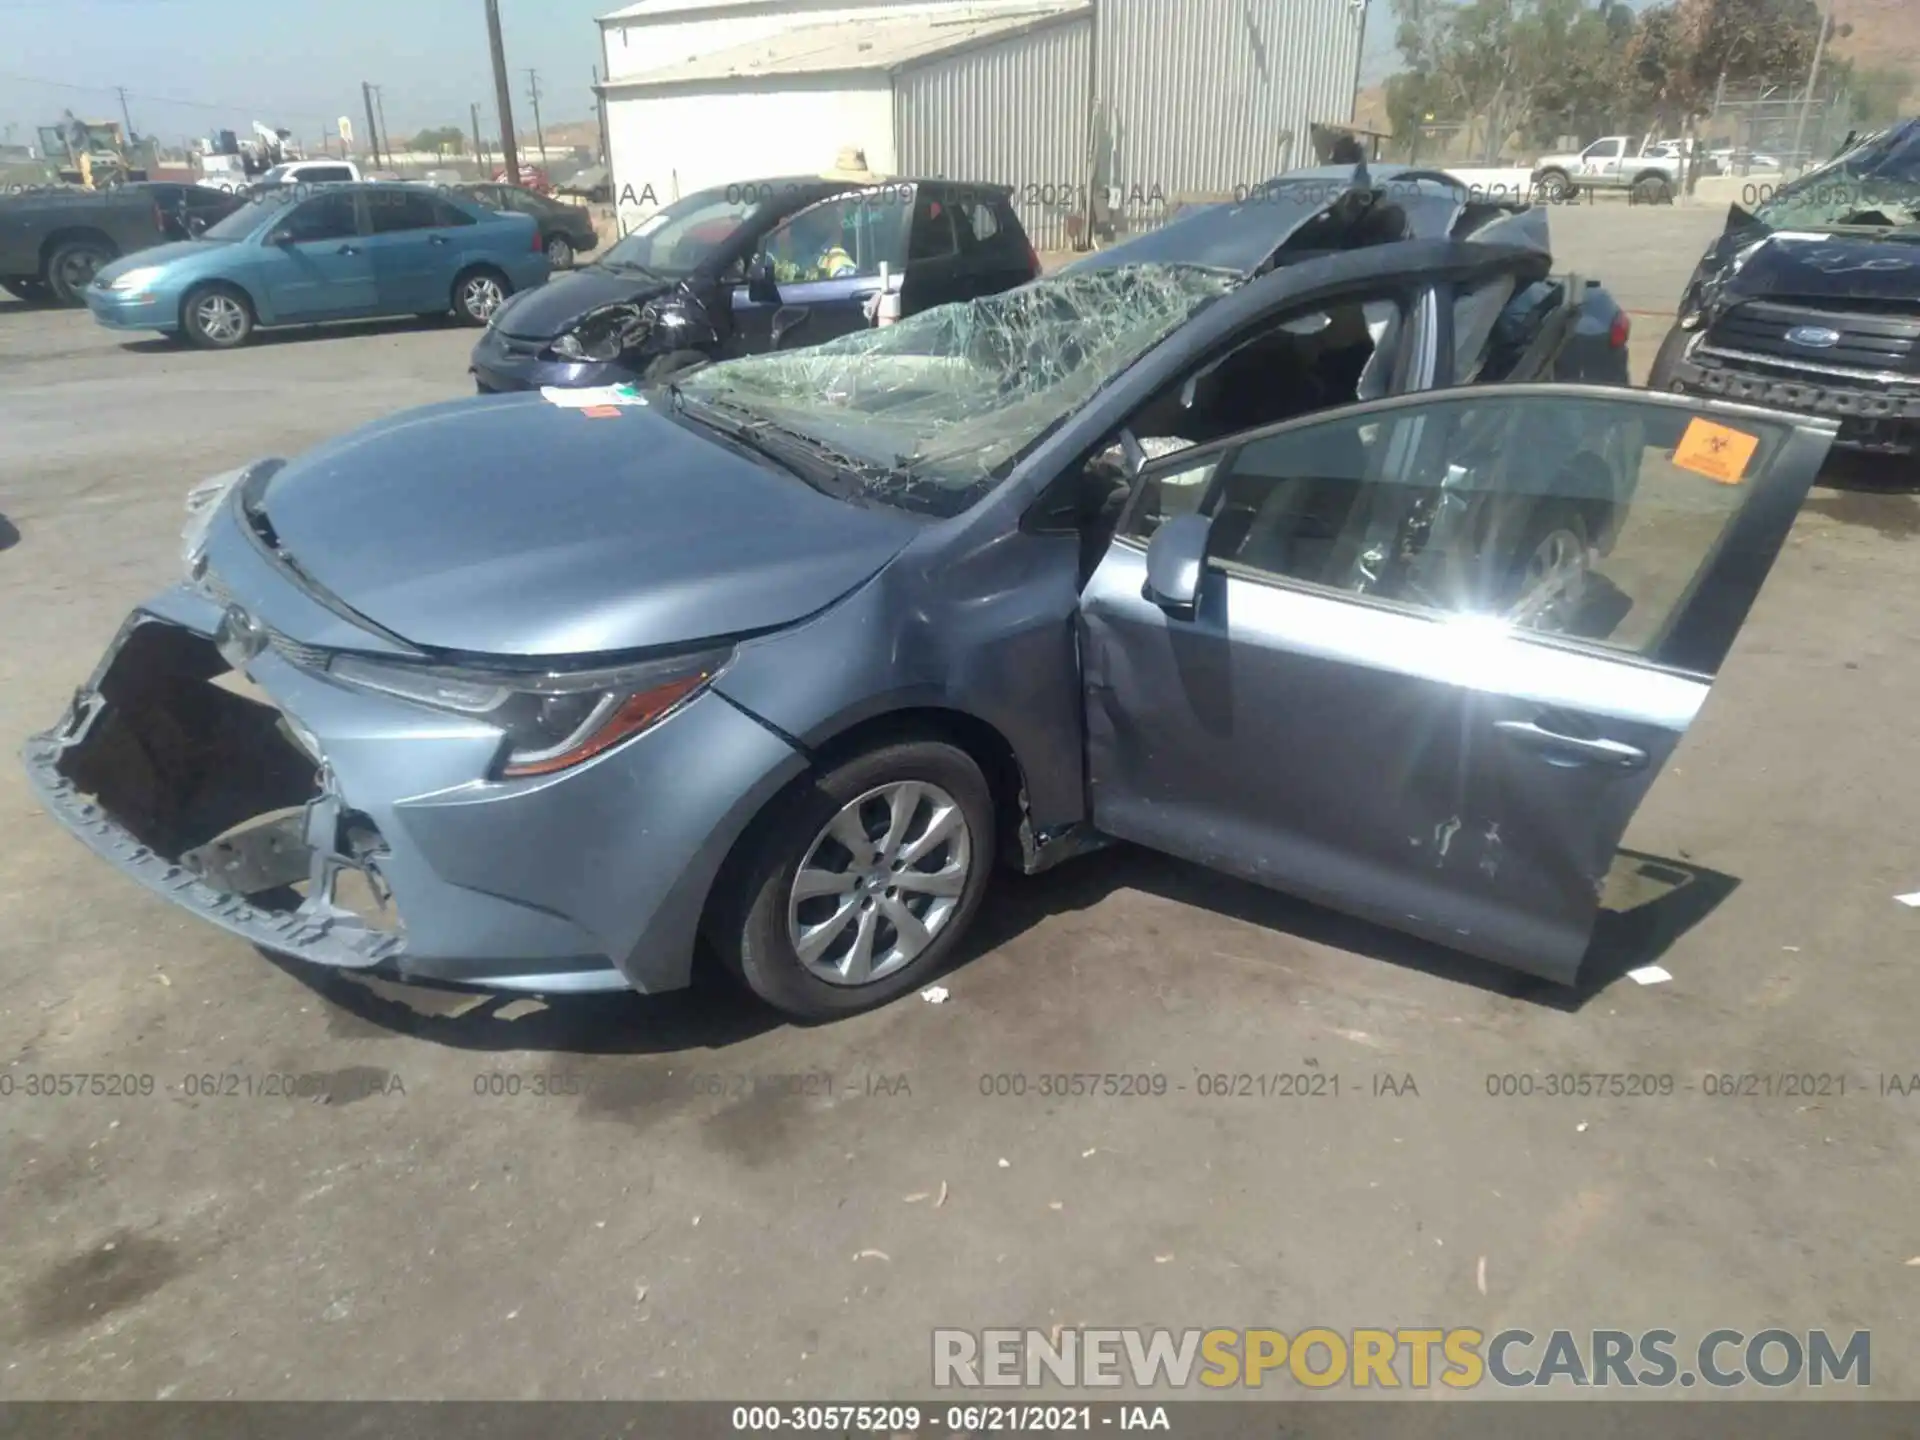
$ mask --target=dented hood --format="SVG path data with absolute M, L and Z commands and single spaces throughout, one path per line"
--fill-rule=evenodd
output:
M 493 324 L 503 334 L 521 339 L 552 340 L 571 329 L 580 319 L 592 311 L 610 304 L 644 302 L 675 288 L 673 282 L 646 273 L 617 271 L 599 266 L 588 266 L 512 297 L 500 310 Z
M 1718 257 L 1719 296 L 1727 303 L 1740 299 L 1773 298 L 1791 300 L 1905 300 L 1920 310 L 1920 228 L 1848 228 L 1834 230 L 1735 235 Z
M 508 656 L 570 656 L 649 649 L 777 628 L 819 611 L 869 578 L 918 532 L 917 522 L 894 510 L 858 508 L 825 495 L 785 470 L 645 406 L 621 406 L 613 417 L 594 418 L 531 395 L 456 401 L 396 415 L 339 439 L 285 466 L 268 484 L 257 505 L 284 557 L 310 584 L 402 639 L 425 649 Z

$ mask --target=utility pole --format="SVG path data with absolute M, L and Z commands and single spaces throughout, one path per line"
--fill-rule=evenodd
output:
M 484 163 L 484 157 L 481 142 L 479 107 L 476 102 L 470 105 L 474 156 L 476 163 Z
M 1807 84 L 1795 130 L 1793 163 L 1801 164 L 1801 154 L 1815 86 L 1818 80 L 1828 34 L 1833 28 L 1833 0 L 1826 0 L 1823 10 L 1820 32 L 1812 58 Z
M 383 87 L 375 84 L 372 89 L 379 116 L 380 127 L 381 147 L 384 153 L 385 166 L 390 169 L 393 164 L 393 156 L 390 133 L 387 128 L 384 113 Z
M 368 139 L 372 163 L 376 167 L 380 165 L 379 146 L 379 132 L 376 121 L 371 84 L 363 81 L 363 99 L 365 106 L 369 132 Z
M 507 183 L 517 186 L 521 183 L 521 178 L 512 118 L 510 86 L 502 36 L 498 0 L 484 0 L 494 76 L 504 164 Z
M 121 103 L 126 130 L 125 137 L 128 142 L 133 142 L 136 138 L 128 107 L 127 93 L 124 87 L 115 87 Z
M 594 79 L 594 88 L 597 110 L 599 137 L 599 161 L 602 166 L 610 167 L 610 150 L 606 101 L 598 66 L 593 69 Z M 609 170 L 609 184 L 612 177 Z
M 526 72 L 529 78 L 530 95 L 536 126 L 536 134 L 540 155 L 540 163 L 544 166 L 547 160 L 547 154 L 539 105 L 540 93 L 537 70 L 530 68 Z

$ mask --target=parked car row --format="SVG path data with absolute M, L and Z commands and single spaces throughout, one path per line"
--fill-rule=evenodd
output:
M 135 611 L 64 715 L 24 751 L 44 807 L 111 864 L 219 928 L 310 963 L 529 992 L 676 989 L 705 952 L 769 1004 L 800 1018 L 853 1014 L 916 988 L 955 956 L 1000 864 L 1031 873 L 1120 839 L 1285 889 L 1561 982 L 1578 973 L 1608 861 L 1637 805 L 1697 713 L 1834 434 L 1831 423 L 1626 385 L 1627 318 L 1603 288 L 1553 273 L 1545 210 L 1483 203 L 1444 174 L 1365 168 L 1284 176 L 1255 204 L 1210 206 L 1037 280 L 1029 256 L 993 291 L 979 271 L 1006 227 L 993 200 L 918 187 L 894 218 L 845 193 L 774 210 L 683 202 L 590 272 L 492 314 L 578 289 L 540 328 L 631 372 L 669 354 L 652 332 L 700 330 L 725 363 L 680 366 L 662 383 L 480 395 L 388 418 L 297 458 L 260 460 L 192 491 L 180 582 Z M 337 196 L 338 238 L 307 241 L 275 218 L 202 244 L 250 247 L 291 287 L 342 246 L 372 246 L 371 189 Z M 842 306 L 897 257 L 929 303 L 889 325 L 848 323 Z M 807 306 L 819 344 L 755 354 L 740 320 Z M 536 235 L 532 218 L 435 213 L 433 231 L 450 232 Z M 933 285 L 978 288 L 944 305 Z

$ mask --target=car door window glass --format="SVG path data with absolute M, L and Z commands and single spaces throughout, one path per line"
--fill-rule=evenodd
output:
M 1453 307 L 1454 358 L 1454 384 L 1469 384 L 1479 378 L 1487 356 L 1492 335 L 1516 289 L 1516 279 L 1510 275 L 1503 275 L 1456 294 Z
M 914 209 L 908 263 L 945 258 L 958 253 L 959 243 L 952 207 L 944 201 L 922 192 Z
M 957 207 L 956 220 L 963 232 L 963 242 L 969 239 L 976 243 L 986 243 L 1000 233 L 1000 224 L 990 205 L 983 203 L 973 203 Z
M 279 228 L 286 230 L 294 242 L 301 243 L 350 238 L 359 233 L 354 197 L 351 192 L 335 192 L 306 200 L 294 208 Z
M 823 202 L 796 214 L 767 234 L 760 245 L 760 254 L 771 261 L 777 283 L 804 283 L 847 278 L 877 277 L 882 262 L 898 268 L 905 258 L 904 246 L 909 210 L 898 193 L 848 195 Z
M 1215 532 L 1209 556 L 1230 573 L 1290 580 L 1448 616 L 1474 615 L 1642 656 L 1654 652 L 1770 460 L 1791 434 L 1790 424 L 1746 417 L 1722 420 L 1626 399 L 1504 395 L 1490 389 L 1383 413 L 1338 417 L 1249 443 L 1232 457 L 1214 500 Z
M 435 197 L 426 191 L 374 191 L 368 195 L 373 233 L 384 234 L 434 228 L 437 221 Z
M 434 227 L 441 228 L 464 226 L 476 223 L 475 219 L 465 211 L 441 197 L 436 197 L 434 205 Z

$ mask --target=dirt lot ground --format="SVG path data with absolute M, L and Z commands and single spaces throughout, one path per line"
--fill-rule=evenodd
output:
M 264 452 L 290 452 L 399 407 L 463 394 L 470 332 L 407 323 L 277 337 L 230 356 L 119 341 L 78 316 L 0 304 L 0 836 L 0 1079 L 0 1393 L 16 1397 L 866 1397 L 925 1391 L 931 1326 L 1095 1324 L 1555 1327 L 1872 1329 L 1874 1393 L 1918 1397 L 1920 1099 L 1880 1094 L 1880 1077 L 1918 1071 L 1920 915 L 1892 898 L 1920 888 L 1920 668 L 1920 502 L 1901 494 L 1816 491 L 1705 714 L 1628 836 L 1646 905 L 1607 924 L 1582 991 L 1565 994 L 1144 853 L 1105 853 L 999 890 L 944 1006 L 914 1000 L 826 1030 L 780 1026 L 729 995 L 515 1004 L 355 982 L 272 961 L 184 916 L 94 860 L 35 808 L 10 752 L 55 715 L 132 604 L 170 580 L 187 484 Z M 1637 312 L 1642 372 L 1712 214 L 1598 210 L 1556 221 L 1565 260 L 1609 282 Z M 1673 1096 L 1640 1099 L 1492 1098 L 1487 1077 L 1567 1071 L 1675 1075 Z M 1177 1087 L 1161 1098 L 985 1098 L 982 1077 L 1070 1072 L 1164 1073 Z M 1203 1099 L 1200 1073 L 1340 1075 L 1339 1099 Z M 1703 1076 L 1844 1075 L 1844 1096 L 1709 1098 Z M 30 1097 L 26 1077 L 54 1073 L 152 1076 L 151 1096 Z M 200 1076 L 316 1076 L 325 1100 L 197 1092 Z M 1674 981 L 1643 989 L 1620 972 L 1657 954 Z M 1375 1095 L 1375 1076 L 1411 1077 L 1418 1094 Z

